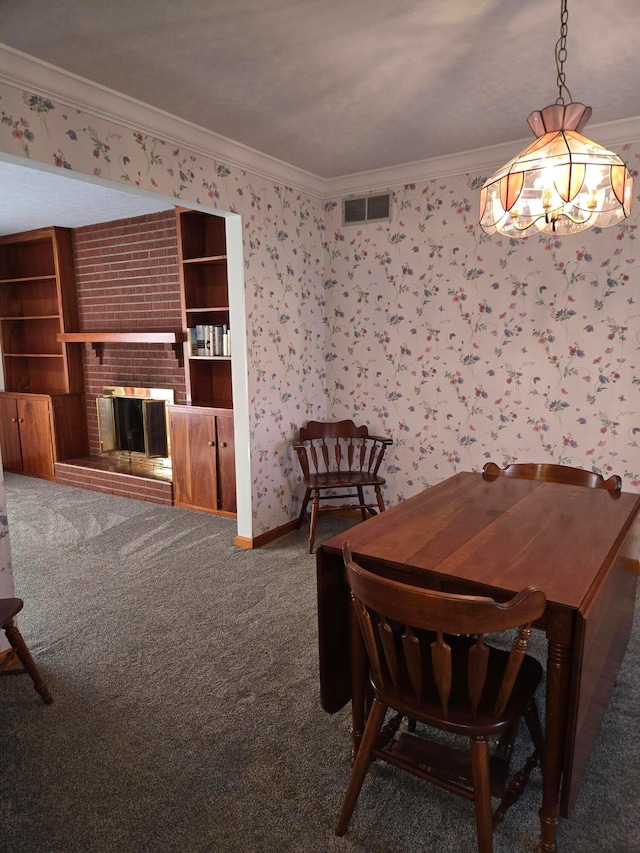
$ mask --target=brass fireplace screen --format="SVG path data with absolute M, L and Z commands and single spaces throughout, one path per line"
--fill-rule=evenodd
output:
M 103 395 L 96 398 L 98 418 L 99 439 L 102 453 L 118 455 L 131 455 L 152 459 L 170 458 L 170 449 L 167 404 L 174 402 L 173 390 L 162 389 L 111 386 L 103 388 Z

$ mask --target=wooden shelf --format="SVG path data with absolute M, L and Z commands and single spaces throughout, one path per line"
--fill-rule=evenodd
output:
M 221 263 L 226 262 L 228 256 L 224 255 L 220 255 L 218 256 L 201 257 L 191 258 L 183 258 L 181 263 L 188 264 L 206 264 Z
M 104 356 L 104 344 L 109 343 L 141 343 L 162 344 L 167 343 L 171 344 L 175 355 L 182 366 L 184 357 L 182 344 L 186 339 L 186 333 L 179 331 L 132 331 L 92 331 L 59 333 L 57 337 L 58 341 L 70 343 L 91 343 L 102 365 Z
M 206 361 L 231 361 L 231 356 L 208 356 L 193 355 L 189 356 L 189 360 Z
M 112 343 L 180 343 L 187 338 L 182 331 L 173 332 L 167 331 L 87 331 L 79 332 L 58 333 L 58 341 L 65 342 Z
M 8 352 L 4 354 L 6 358 L 56 358 L 63 359 L 63 353 L 50 353 L 40 352 L 36 353 L 24 352 Z
M 13 284 L 20 284 L 43 281 L 56 281 L 57 277 L 54 273 L 47 275 L 42 275 L 28 276 L 16 278 L 0 278 L 0 285 Z
M 54 320 L 59 319 L 60 314 L 41 314 L 37 315 L 8 315 L 0 317 L 0 321 L 16 321 L 29 322 L 33 320 Z

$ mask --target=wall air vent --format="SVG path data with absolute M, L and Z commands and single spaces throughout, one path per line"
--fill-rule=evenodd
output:
M 391 218 L 391 193 L 383 193 L 385 194 L 370 195 L 357 198 L 352 197 L 343 199 L 343 225 L 359 224 L 376 221 L 389 221 Z

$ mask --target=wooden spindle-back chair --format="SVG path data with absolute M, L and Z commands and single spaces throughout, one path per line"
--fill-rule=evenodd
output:
M 336 829 L 337 835 L 345 834 L 371 761 L 379 758 L 474 802 L 479 852 L 488 853 L 493 850 L 493 828 L 502 820 L 508 807 L 518 798 L 543 751 L 543 737 L 533 697 L 543 673 L 540 663 L 526 654 L 532 623 L 543 615 L 547 601 L 541 589 L 527 588 L 504 604 L 487 597 L 459 595 L 423 589 L 375 575 L 354 562 L 347 542 L 343 545 L 343 554 L 353 607 L 369 660 L 369 675 L 374 697 Z M 535 748 L 520 771 L 510 781 L 508 764 L 491 758 L 488 740 L 514 728 L 524 716 Z M 421 732 L 412 733 L 413 721 L 469 740 L 470 754 L 453 744 L 432 741 Z M 484 642 L 485 634 L 518 629 L 509 651 L 494 648 Z M 411 721 L 409 730 L 398 735 L 401 717 Z M 383 727 L 388 708 L 400 715 Z M 498 807 L 492 811 L 491 794 L 502 797 Z
M 298 440 L 293 444 L 300 463 L 306 489 L 296 527 L 300 527 L 306 513 L 308 504 L 311 499 L 311 513 L 308 552 L 312 554 L 318 516 L 320 512 L 343 510 L 360 510 L 363 521 L 369 516 L 385 510 L 382 491 L 385 480 L 379 473 L 386 449 L 392 442 L 390 438 L 371 435 L 365 425 L 357 427 L 351 419 L 337 422 L 310 421 L 300 430 Z M 374 489 L 375 501 L 366 499 L 364 491 L 368 486 Z M 337 505 L 319 506 L 322 501 L 333 501 L 337 500 L 350 502 Z

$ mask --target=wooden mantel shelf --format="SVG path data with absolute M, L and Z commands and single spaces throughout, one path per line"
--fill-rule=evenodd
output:
M 170 343 L 178 360 L 182 363 L 183 355 L 182 343 L 186 338 L 186 333 L 179 331 L 144 331 L 133 330 L 129 331 L 93 331 L 58 333 L 57 338 L 59 342 L 74 343 L 91 343 L 102 364 L 105 343 L 148 343 L 157 344 Z
M 158 331 L 91 331 L 59 333 L 57 337 L 59 342 L 121 343 L 125 342 L 154 343 L 178 343 L 185 340 L 186 336 L 184 332 Z

